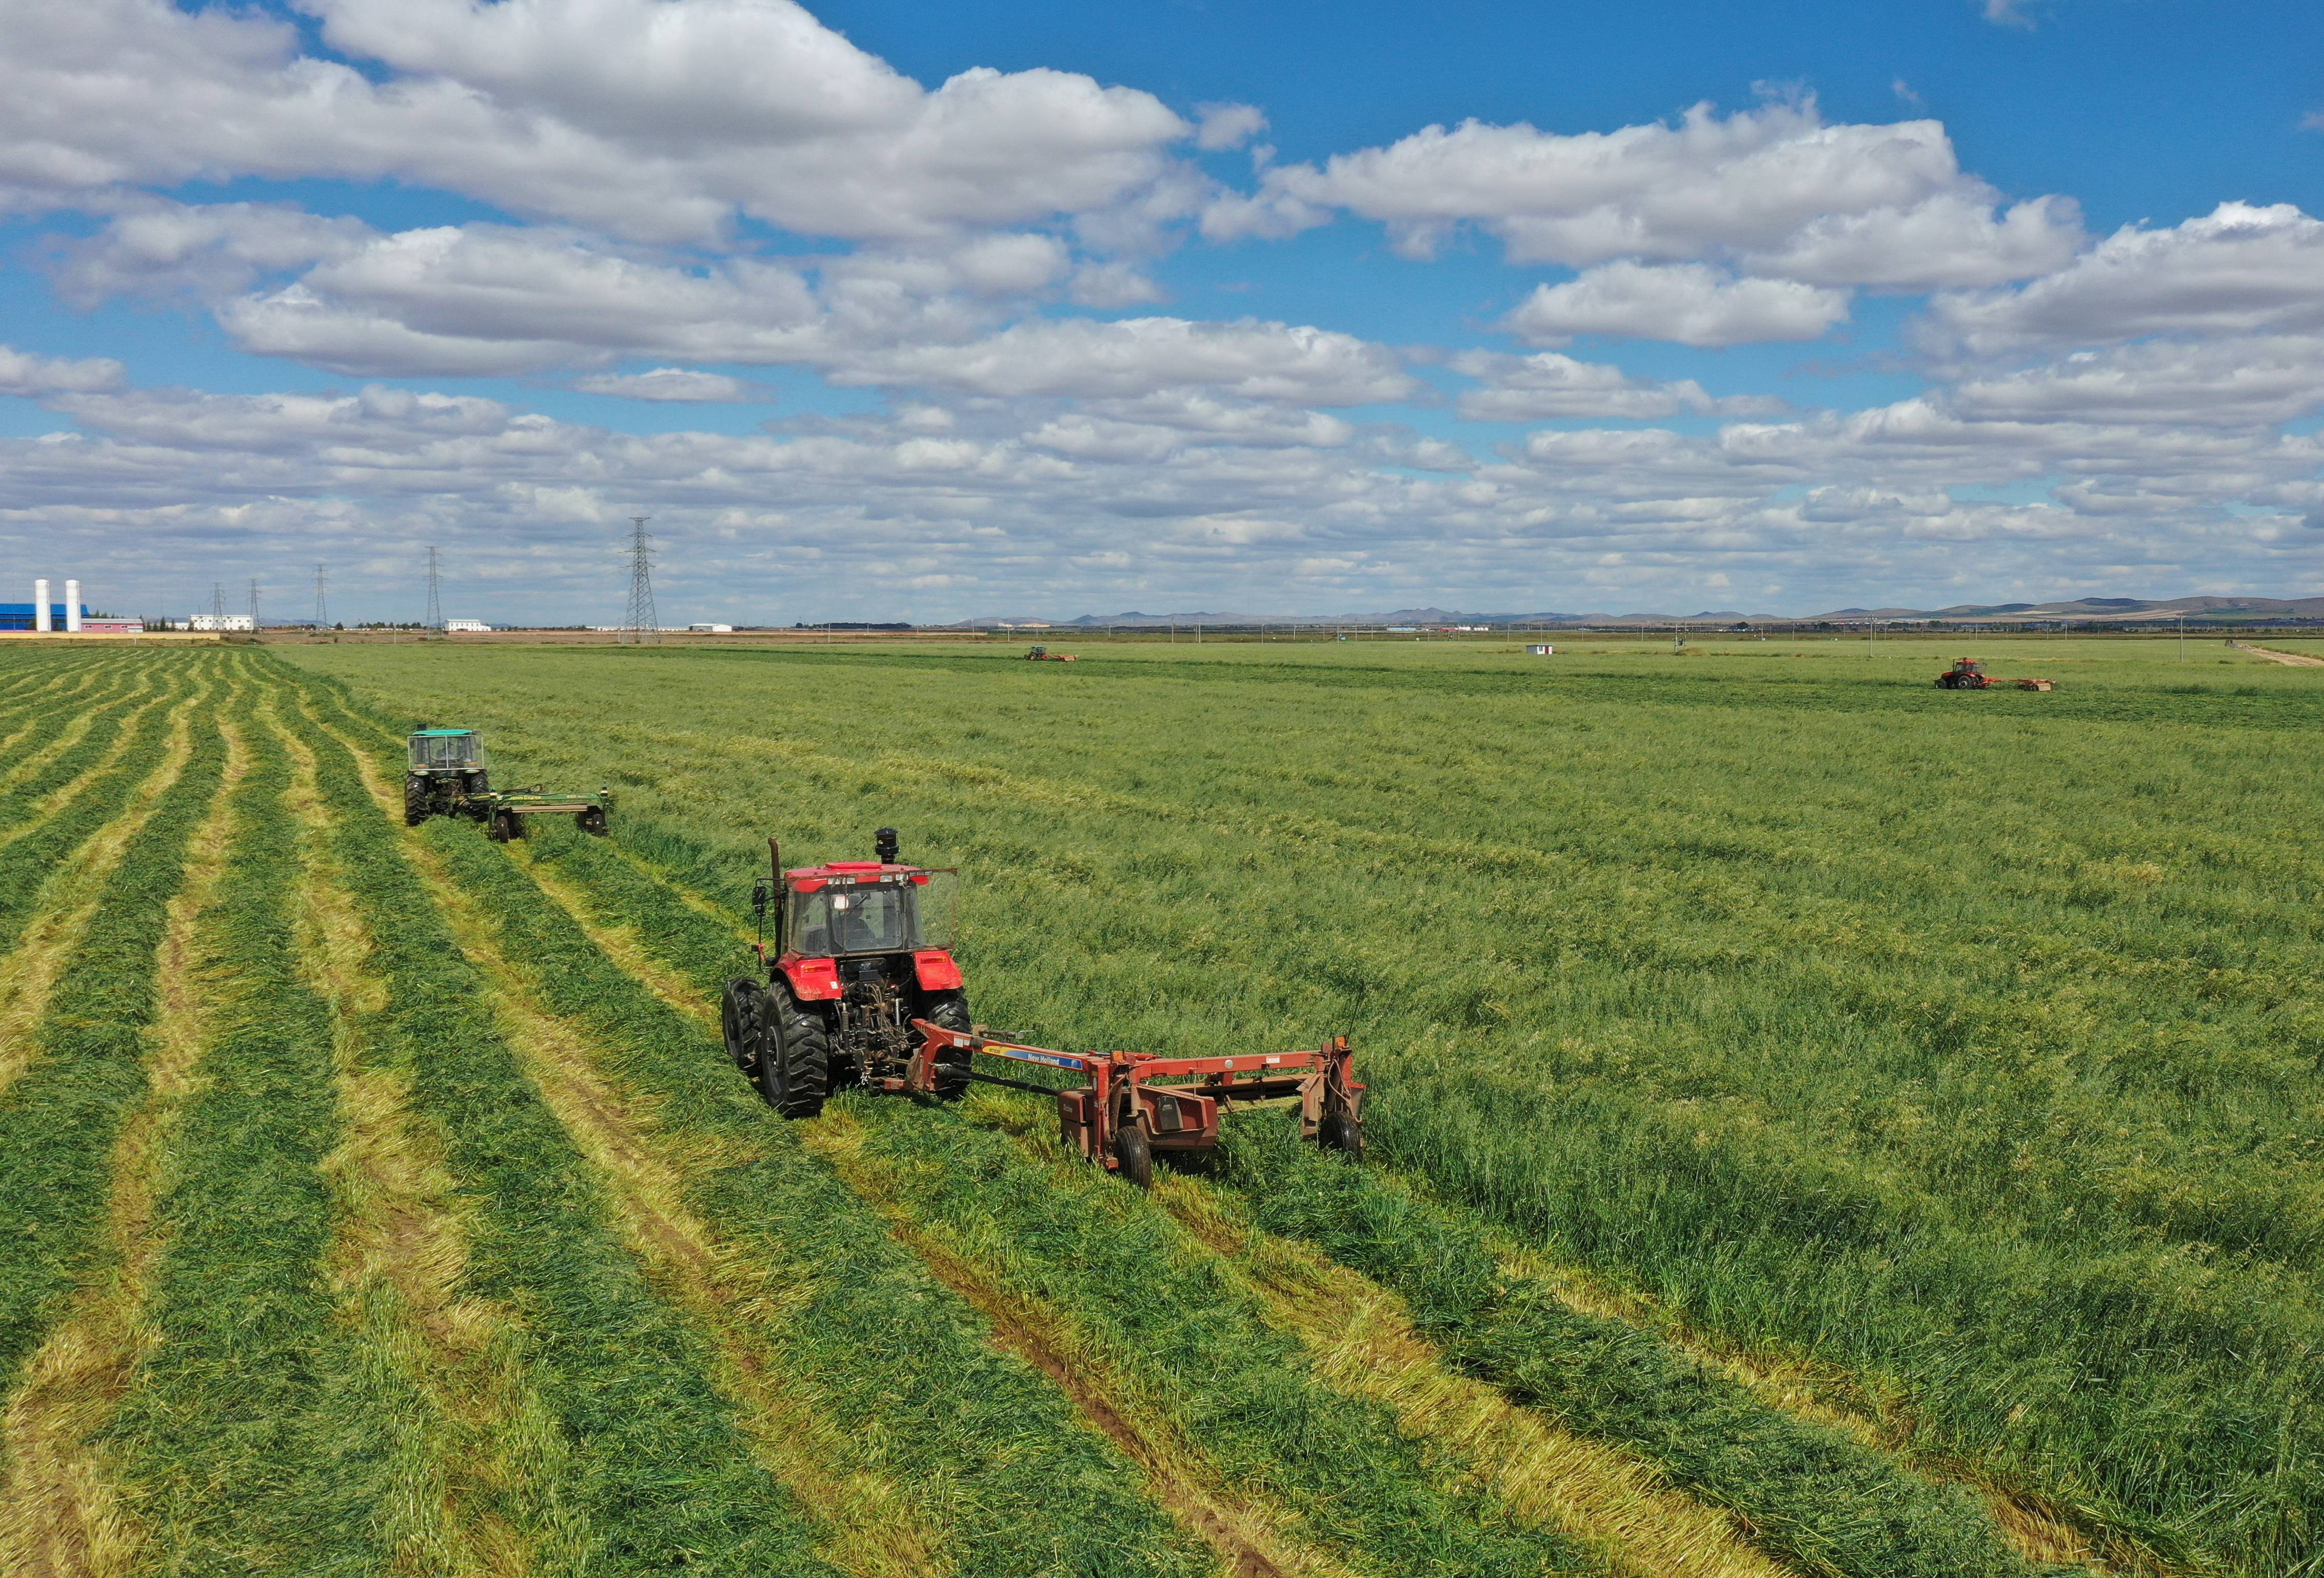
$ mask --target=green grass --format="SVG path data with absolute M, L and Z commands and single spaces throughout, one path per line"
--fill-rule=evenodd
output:
M 0 1097 L 0 1396 L 5 1392 L 75 1286 L 88 1274 L 107 1195 L 109 1148 L 124 1117 L 145 1092 L 142 1054 L 156 1012 L 155 962 L 169 901 L 180 887 L 190 835 L 217 789 L 225 752 L 212 723 L 218 710 L 215 701 L 195 719 L 196 752 L 106 881 L 102 903 L 71 954 L 32 1038 L 35 1061 Z
M 1372 1134 L 1381 1162 L 1723 1339 L 1803 1353 L 1904 1400 L 1926 1445 L 2183 1561 L 2273 1574 L 2310 1570 L 2324 1511 L 2317 1252 L 2324 1241 L 2324 1009 L 2310 743 L 2324 716 L 2324 678 L 2190 642 L 2061 641 L 1948 643 L 1587 650 L 1545 660 L 1472 646 L 1087 646 L 1075 666 L 1030 666 L 991 651 L 313 648 L 290 656 L 349 681 L 392 727 L 421 714 L 486 729 L 500 775 L 617 786 L 616 839 L 733 906 L 775 831 L 797 857 L 864 854 L 872 826 L 900 825 L 908 854 L 969 872 L 967 962 L 980 1019 L 1068 1043 L 1210 1049 L 1295 1044 L 1351 1030 L 1378 1093 Z M 1943 694 L 1928 681 L 1960 650 L 2060 681 L 2055 693 Z

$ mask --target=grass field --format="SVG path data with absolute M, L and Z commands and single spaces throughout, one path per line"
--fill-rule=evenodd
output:
M 987 648 L 558 649 L 355 645 L 164 652 L 9 649 L 0 665 L 0 1571 L 38 1573 L 1373 1574 L 2006 1575 L 2045 1570 L 2324 1574 L 2324 1002 L 2312 757 L 2324 674 L 2190 641 L 1987 642 L 1995 671 L 2052 677 L 2052 694 L 1937 692 L 1955 643 L 1600 643 L 1533 660 L 1512 643 L 1089 644 L 1071 667 Z M 1052 1045 L 1259 1051 L 1350 1033 L 1370 1085 L 1369 1165 L 1351 1169 L 1249 1118 L 1221 1160 L 1138 1194 L 1065 1158 L 1039 1098 L 989 1090 L 940 1110 L 846 1098 L 808 1124 L 774 1120 L 718 1050 L 715 990 L 744 964 L 748 886 L 775 832 L 790 859 L 862 857 L 878 825 L 967 878 L 963 955 L 978 1018 Z M 389 816 L 402 732 L 420 720 L 485 730 L 497 779 L 616 789 L 612 841 L 545 826 L 519 845 Z

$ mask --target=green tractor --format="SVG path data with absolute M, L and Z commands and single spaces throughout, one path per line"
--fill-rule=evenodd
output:
M 483 742 L 473 730 L 419 728 L 410 734 L 405 787 L 406 826 L 417 826 L 431 816 L 465 817 L 485 823 L 489 837 L 501 843 L 525 836 L 525 819 L 540 815 L 574 815 L 583 831 L 600 836 L 607 833 L 613 795 L 604 787 L 594 794 L 550 794 L 537 786 L 521 791 L 495 791 L 491 788 Z

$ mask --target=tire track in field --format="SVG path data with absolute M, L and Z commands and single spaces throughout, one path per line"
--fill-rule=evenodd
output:
M 105 1232 L 106 1263 L 36 1352 L 1 1424 L 14 1472 L 0 1507 L 0 1569 L 31 1578 L 119 1578 L 133 1567 L 142 1536 L 130 1519 L 101 1436 L 157 1335 L 146 1320 L 150 1294 L 165 1244 L 158 1223 L 158 1206 L 184 1105 L 197 1084 L 216 984 L 196 971 L 196 933 L 225 872 L 235 822 L 232 793 L 247 773 L 250 755 L 242 734 L 229 717 L 219 718 L 227 757 L 204 819 L 194 835 L 182 885 L 168 904 L 168 922 L 156 957 L 158 1010 L 150 1036 L 147 1094 L 116 1136 L 109 1164 L 113 1186 Z
M 66 856 L 43 882 L 36 908 L 13 951 L 0 961 L 0 1095 L 4 1094 L 39 1056 L 31 1031 L 45 1009 L 61 967 L 102 900 L 101 884 L 182 772 L 192 752 L 189 724 L 214 687 L 205 678 L 198 691 L 181 699 L 174 710 L 171 738 L 161 759 L 133 791 L 127 805 Z
M 140 670 L 137 687 L 106 693 L 94 706 L 84 708 L 44 746 L 0 774 L 0 793 L 9 792 L 35 775 L 81 742 L 97 721 L 143 690 L 152 687 L 152 669 Z
M 1458 1373 L 1413 1326 L 1400 1297 L 1311 1249 L 1260 1232 L 1237 1220 L 1215 1189 L 1191 1176 L 1173 1174 L 1157 1178 L 1157 1202 L 1207 1247 L 1266 1311 L 1269 1324 L 1301 1341 L 1322 1380 L 1342 1390 L 1387 1405 L 1407 1434 L 1434 1440 L 1469 1463 L 1489 1491 L 1519 1516 L 1599 1546 L 1630 1578 L 1792 1578 L 1794 1570 L 1754 1545 L 1734 1517 L 1677 1490 L 1651 1464 L 1603 1444 L 1580 1436 L 1510 1401 L 1499 1389 Z M 1054 1167 L 1060 1159 L 1028 1144 L 1037 1162 Z
M 374 946 L 369 930 L 324 847 L 331 814 L 321 792 L 314 749 L 275 713 L 281 691 L 269 687 L 267 722 L 293 764 L 285 807 L 300 822 L 302 872 L 297 900 L 302 974 L 332 1012 L 334 1078 L 343 1140 L 323 1161 L 340 1218 L 324 1266 L 341 1299 L 343 1315 L 369 1346 L 431 1404 L 436 1419 L 400 1439 L 396 1513 L 401 1551 L 420 1570 L 469 1578 L 515 1578 L 540 1571 L 575 1571 L 586 1555 L 585 1531 L 555 1530 L 546 1550 L 495 1509 L 509 1496 L 527 1501 L 528 1461 L 553 1455 L 557 1429 L 521 1368 L 507 1359 L 517 1320 L 503 1306 L 456 1291 L 467 1268 L 469 1234 L 440 1140 L 409 1106 L 407 1079 L 373 1061 L 376 1019 L 389 1004 L 385 983 L 365 972 Z
M 899 1203 L 880 1172 L 863 1155 L 867 1130 L 848 1114 L 828 1111 L 802 1138 L 888 1225 L 890 1233 L 926 1263 L 935 1277 L 987 1320 L 993 1343 L 1044 1372 L 1074 1404 L 1093 1426 L 1107 1436 L 1144 1472 L 1148 1496 L 1221 1555 L 1234 1578 L 1352 1578 L 1352 1570 L 1296 1536 L 1297 1516 L 1231 1483 L 1172 1422 L 1135 1403 L 1136 1389 L 1080 1352 L 1062 1321 L 1040 1303 L 1008 1289 L 918 1224 Z
M 673 1158 L 652 1141 L 650 1121 L 596 1073 L 595 1050 L 583 1032 L 540 1007 L 491 935 L 489 924 L 416 835 L 406 833 L 406 852 L 436 891 L 438 907 L 462 952 L 485 977 L 503 1032 L 546 1103 L 603 1180 L 618 1214 L 617 1228 L 656 1286 L 708 1334 L 720 1359 L 717 1389 L 733 1402 L 761 1463 L 834 1532 L 821 1554 L 841 1570 L 867 1578 L 935 1578 L 951 1569 L 938 1533 L 926 1527 L 895 1485 L 867 1471 L 835 1476 L 824 1465 L 849 1454 L 826 1421 L 781 1386 L 779 1361 L 757 1333 L 785 1305 L 774 1278 L 720 1240 L 686 1204 L 691 1161 L 724 1165 L 724 1158 Z M 401 819 L 401 796 L 392 797 L 371 758 L 308 709 L 309 719 L 345 745 L 382 812 Z

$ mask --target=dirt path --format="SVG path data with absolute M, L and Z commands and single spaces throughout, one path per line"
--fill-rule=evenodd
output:
M 2324 666 L 2324 658 L 2279 651 L 2241 642 L 2230 642 L 2229 646 L 2272 662 L 2286 666 Z

